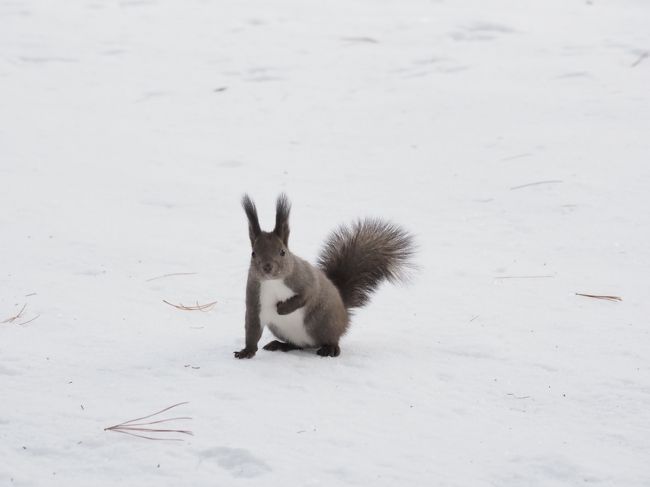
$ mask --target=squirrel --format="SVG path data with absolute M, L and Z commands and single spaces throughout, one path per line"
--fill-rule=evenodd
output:
M 272 232 L 261 231 L 255 204 L 247 194 L 242 197 L 242 205 L 247 217 L 249 234 L 252 250 L 246 289 L 245 348 L 234 352 L 235 357 L 241 359 L 254 357 L 265 325 L 278 338 L 265 345 L 264 350 L 285 352 L 307 348 L 317 348 L 318 355 L 325 357 L 337 357 L 340 353 L 339 339 L 347 332 L 352 310 L 366 305 L 379 284 L 384 281 L 399 282 L 405 279 L 407 270 L 413 267 L 411 260 L 415 250 L 412 235 L 396 225 L 379 219 L 358 220 L 350 226 L 342 226 L 333 232 L 326 241 L 315 266 L 295 255 L 288 249 L 290 203 L 286 195 L 282 194 L 277 198 L 275 227 Z

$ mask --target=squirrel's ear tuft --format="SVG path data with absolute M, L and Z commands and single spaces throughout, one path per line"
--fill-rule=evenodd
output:
M 249 235 L 252 245 L 261 232 L 257 211 L 254 203 L 246 193 L 242 198 L 242 205 L 246 214 L 248 220 L 249 228 Z
M 290 231 L 289 226 L 289 217 L 291 205 L 285 193 L 281 193 L 278 197 L 276 204 L 276 223 L 273 232 L 275 234 L 282 240 L 285 245 L 288 245 L 288 240 Z

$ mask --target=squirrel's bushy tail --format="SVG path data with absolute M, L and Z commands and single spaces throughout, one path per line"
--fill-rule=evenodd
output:
M 415 249 L 412 236 L 400 227 L 378 219 L 366 219 L 358 221 L 350 226 L 342 226 L 333 232 L 326 241 L 318 260 L 318 265 L 339 290 L 346 308 L 356 308 L 365 305 L 369 300 L 371 295 L 382 281 L 398 282 L 405 279 L 407 270 L 414 267 L 411 261 Z

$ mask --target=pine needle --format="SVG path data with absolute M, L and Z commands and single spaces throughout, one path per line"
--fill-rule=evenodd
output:
M 556 276 L 550 275 L 522 275 L 518 276 L 497 276 L 493 278 L 499 280 L 508 279 L 530 279 L 549 278 L 553 278 Z
M 576 295 L 586 297 L 597 299 L 605 300 L 609 301 L 618 302 L 622 301 L 622 298 L 617 296 L 607 295 L 596 295 L 579 293 L 575 293 Z
M 178 276 L 196 275 L 198 273 L 194 272 L 182 272 L 178 273 L 171 273 L 158 276 L 148 279 L 144 282 L 148 282 L 152 281 L 169 277 Z
M 12 316 L 1 322 L 0 323 L 1 324 L 13 323 L 15 321 L 21 317 L 23 313 L 26 308 L 27 304 L 24 304 L 20 310 L 16 315 Z
M 191 420 L 191 417 L 176 417 L 157 420 L 146 422 L 141 422 L 161 414 L 173 408 L 183 405 L 188 404 L 188 402 L 181 402 L 168 407 L 149 415 L 143 417 L 132 419 L 116 425 L 105 428 L 104 431 L 113 431 L 150 440 L 167 441 L 184 441 L 180 438 L 154 436 L 160 433 L 171 434 L 178 433 L 192 436 L 193 432 L 189 430 L 179 429 L 149 428 L 148 426 L 182 420 Z
M 17 325 L 22 326 L 32 322 L 41 316 L 39 315 L 38 315 L 33 318 L 27 321 L 19 323 L 17 323 Z
M 186 306 L 181 303 L 179 304 L 174 304 L 168 301 L 163 299 L 163 302 L 177 309 L 188 311 L 201 311 L 205 312 L 209 311 L 216 305 L 217 301 L 212 302 L 204 304 L 199 304 L 197 301 L 195 305 Z

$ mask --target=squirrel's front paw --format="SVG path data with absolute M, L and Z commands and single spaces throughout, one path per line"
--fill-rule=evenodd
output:
M 280 315 L 286 315 L 294 311 L 290 308 L 290 304 L 286 301 L 282 301 L 277 303 L 276 308 L 277 306 L 277 313 Z
M 248 349 L 249 348 L 245 348 L 239 351 L 235 351 L 234 354 L 235 358 L 242 359 L 246 358 L 249 359 L 255 356 L 256 352 L 256 350 Z

